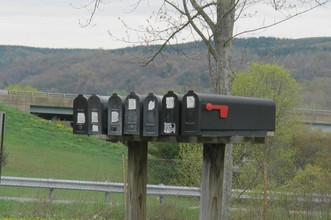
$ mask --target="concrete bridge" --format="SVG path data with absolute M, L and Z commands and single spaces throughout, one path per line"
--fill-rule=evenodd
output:
M 73 109 L 72 111 L 73 99 L 78 95 L 74 94 L 51 93 L 39 92 L 32 92 L 16 91 L 0 90 L 0 104 L 4 104 L 30 113 L 36 115 L 41 116 L 48 119 L 55 117 L 65 120 L 72 121 Z M 320 128 L 326 131 L 331 132 L 331 111 L 325 110 L 304 109 L 298 108 L 294 108 L 293 113 L 299 116 L 300 120 L 304 123 L 309 124 L 314 128 Z
M 309 124 L 314 128 L 319 128 L 325 131 L 331 132 L 331 110 L 322 110 L 310 109 L 294 108 L 293 111 L 294 114 L 298 116 L 300 121 L 304 123 Z
M 78 95 L 74 94 L 51 93 L 39 92 L 11 91 L 5 90 L 0 90 L 0 104 L 2 104 L 13 107 L 32 114 L 48 119 L 55 117 L 65 120 L 69 120 L 72 121 L 73 109 L 73 100 Z

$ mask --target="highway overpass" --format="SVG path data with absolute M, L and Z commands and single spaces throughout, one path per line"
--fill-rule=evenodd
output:
M 4 90 L 0 90 L 0 104 L 2 104 L 16 108 L 21 110 L 47 119 L 51 119 L 55 117 L 59 118 L 59 119 L 72 121 L 73 109 L 73 100 L 78 95 L 74 94 L 51 93 L 39 92 L 11 91 Z
M 30 92 L 16 91 L 0 90 L 0 104 L 4 104 L 30 113 L 36 115 L 49 119 L 56 117 L 61 119 L 66 120 L 72 121 L 73 109 L 72 111 L 73 100 L 78 95 L 74 94 L 51 93 L 41 92 Z M 294 114 L 298 115 L 300 120 L 304 123 L 309 124 L 314 128 L 320 128 L 326 131 L 331 132 L 331 110 L 320 110 L 308 109 L 296 108 L 292 110 Z

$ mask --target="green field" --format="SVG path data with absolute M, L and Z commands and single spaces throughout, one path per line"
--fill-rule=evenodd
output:
M 94 136 L 90 136 L 73 135 L 70 126 L 67 126 L 65 122 L 57 121 L 48 121 L 6 106 L 0 105 L 0 111 L 6 112 L 6 121 L 4 145 L 5 160 L 5 164 L 2 170 L 2 176 L 32 177 L 35 178 L 55 178 L 60 179 L 83 180 L 123 182 L 123 155 L 127 155 L 127 148 L 121 144 L 117 144 L 96 139 Z M 0 187 L 0 197 L 15 197 L 36 198 L 47 201 L 49 193 L 48 189 L 39 189 L 8 187 Z M 55 200 L 68 200 L 81 201 L 104 202 L 104 193 L 80 191 L 55 190 Z M 0 216 L 2 217 L 11 210 L 21 210 L 22 213 L 25 209 L 20 209 L 20 202 L 14 209 L 13 206 L 16 202 L 10 201 L 0 201 Z M 123 201 L 123 195 L 112 195 L 112 201 L 118 200 Z M 24 207 L 38 206 L 32 203 Z M 13 211 L 13 215 L 17 217 L 14 213 L 19 211 Z
M 127 156 L 127 148 L 121 144 L 112 143 L 97 139 L 93 136 L 73 135 L 70 127 L 65 122 L 57 121 L 47 121 L 15 109 L 0 105 L 0 111 L 6 112 L 6 123 L 4 147 L 5 157 L 5 165 L 2 170 L 2 176 L 8 176 L 78 180 L 106 181 L 115 182 L 123 182 L 123 156 Z M 49 190 L 41 189 L 10 187 L 0 187 L 0 197 L 21 198 L 36 198 L 40 202 L 27 202 L 0 200 L 0 219 L 33 219 L 37 218 L 46 219 L 124 219 L 124 194 L 115 193 L 111 194 L 111 204 L 105 204 L 105 194 L 101 192 L 96 192 L 65 190 L 55 190 L 55 201 L 63 200 L 74 202 L 68 204 L 48 202 Z M 170 220 L 175 215 L 177 219 L 197 219 L 199 202 L 194 198 L 188 198 L 178 199 L 169 197 L 165 198 L 166 204 L 161 206 L 157 196 L 148 196 L 147 201 L 147 211 L 148 219 L 160 219 L 158 215 L 167 216 Z
M 94 136 L 73 135 L 70 127 L 62 125 L 66 123 L 59 121 L 48 121 L 17 110 L 0 105 L 0 111 L 6 112 L 6 124 L 4 146 L 6 157 L 6 163 L 2 171 L 2 175 L 7 176 L 14 176 L 48 178 L 75 179 L 80 180 L 115 181 L 123 181 L 122 170 L 122 157 L 127 154 L 127 150 L 125 146 L 96 139 Z

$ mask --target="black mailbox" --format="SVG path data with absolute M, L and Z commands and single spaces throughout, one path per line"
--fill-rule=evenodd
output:
M 124 105 L 124 129 L 123 133 L 125 134 L 134 135 L 141 135 L 142 131 L 142 118 L 143 114 L 142 105 L 144 100 L 144 96 L 142 96 L 133 92 L 132 92 L 126 97 Z
M 95 95 L 93 95 L 89 97 L 88 102 L 88 134 L 107 134 L 107 124 L 108 120 L 107 119 L 108 115 L 107 111 L 108 105 L 108 97 Z
M 181 108 L 181 103 L 182 95 L 178 95 L 173 92 L 174 91 L 170 91 L 165 95 L 163 96 L 162 101 L 162 105 L 161 120 L 160 125 L 161 123 L 161 135 L 179 135 L 181 126 L 180 120 Z
M 88 102 L 86 97 L 81 94 L 80 94 L 74 99 L 73 104 L 73 133 L 76 134 L 88 134 L 88 127 L 87 123 L 88 119 L 87 120 L 88 110 Z
M 160 134 L 160 121 L 161 103 L 162 97 L 160 96 L 154 95 L 153 93 L 149 93 L 145 98 L 143 104 L 143 136 L 159 136 Z
M 267 132 L 275 130 L 275 104 L 271 99 L 266 99 L 242 97 L 208 94 L 201 94 L 190 91 L 183 96 L 182 105 L 182 135 L 223 136 L 237 136 L 258 137 L 262 137 L 266 136 Z
M 119 136 L 123 135 L 123 122 L 124 116 L 123 118 L 124 112 L 124 104 L 125 98 L 114 93 L 109 99 L 108 102 L 108 134 L 111 135 Z

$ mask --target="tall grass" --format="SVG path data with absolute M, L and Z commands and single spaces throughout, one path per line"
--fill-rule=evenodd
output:
M 4 146 L 6 157 L 5 165 L 2 170 L 2 175 L 7 176 L 33 177 L 36 178 L 51 178 L 81 180 L 123 182 L 122 156 L 127 154 L 127 149 L 122 145 L 103 141 L 91 136 L 87 136 L 73 135 L 70 127 L 63 126 L 61 121 L 48 121 L 6 106 L 0 105 L 0 111 L 6 112 L 6 124 Z M 43 197 L 48 198 L 48 190 L 5 187 L 0 187 L 0 196 L 39 197 Z M 83 192 L 81 191 L 77 192 L 56 190 L 55 193 L 56 198 L 69 200 L 76 199 L 80 196 L 82 200 L 87 199 L 93 199 L 104 198 L 103 194 Z
M 124 206 L 115 204 L 108 205 L 101 203 L 80 203 L 64 204 L 50 203 L 46 201 L 40 202 L 29 202 L 5 201 L 0 201 L 0 219 L 11 219 L 103 219 L 122 220 L 125 218 L 124 211 Z

